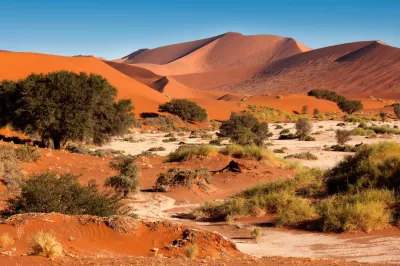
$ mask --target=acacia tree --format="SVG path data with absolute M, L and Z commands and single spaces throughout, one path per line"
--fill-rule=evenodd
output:
M 0 106 L 0 126 L 11 124 L 15 129 L 36 134 L 41 137 L 43 143 L 48 147 L 51 139 L 55 149 L 59 149 L 70 140 L 82 141 L 91 140 L 96 144 L 101 144 L 106 141 L 112 136 L 125 133 L 135 120 L 133 113 L 133 107 L 130 100 L 121 100 L 116 103 L 117 90 L 106 79 L 99 75 L 82 73 L 78 74 L 66 71 L 60 71 L 47 74 L 33 74 L 22 80 L 16 82 L 4 81 L 0 83 L 0 102 L 5 104 Z
M 197 104 L 193 102 L 189 101 L 185 99 L 174 99 L 169 102 L 160 105 L 159 107 L 159 111 L 162 112 L 167 112 L 176 115 L 185 121 L 197 121 L 201 122 L 207 120 L 207 114 L 206 110 L 201 107 Z
M 262 145 L 264 140 L 271 136 L 271 133 L 269 133 L 268 124 L 264 122 L 260 123 L 256 117 L 249 113 L 240 114 L 232 112 L 229 120 L 223 121 L 220 127 L 220 135 L 225 137 L 229 137 L 232 141 L 241 145 L 249 145 L 254 144 L 260 146 Z
M 337 104 L 340 109 L 344 112 L 348 113 L 349 115 L 353 114 L 353 113 L 363 109 L 363 104 L 358 100 L 346 100 L 342 101 Z

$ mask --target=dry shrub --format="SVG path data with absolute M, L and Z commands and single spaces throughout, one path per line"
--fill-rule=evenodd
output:
M 261 240 L 262 234 L 261 228 L 257 227 L 254 227 L 252 231 L 251 232 L 251 237 L 256 241 L 254 242 L 259 242 L 260 238 Z
M 31 162 L 35 162 L 41 159 L 41 154 L 38 148 L 26 145 L 21 145 L 23 146 L 20 146 L 15 150 L 17 158 L 21 161 L 30 163 Z
M 185 254 L 187 258 L 191 259 L 195 259 L 197 257 L 198 253 L 198 248 L 197 244 L 193 244 L 189 246 L 188 246 L 185 251 Z
M 63 252 L 63 250 L 62 246 L 52 234 L 48 232 L 45 232 L 41 231 L 32 237 L 30 241 L 29 245 L 31 252 L 32 255 L 38 255 L 51 258 L 54 257 L 62 256 Z
M 15 241 L 8 233 L 4 233 L 0 235 L 0 248 L 6 248 L 14 243 Z

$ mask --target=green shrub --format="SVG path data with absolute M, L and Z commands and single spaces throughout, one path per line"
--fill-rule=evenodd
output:
M 394 108 L 394 113 L 399 120 L 400 118 L 400 104 L 399 103 L 395 105 Z
M 127 197 L 129 193 L 136 192 L 140 186 L 140 182 L 138 177 L 140 172 L 139 168 L 136 163 L 136 158 L 128 155 L 129 156 L 120 156 L 113 159 L 110 163 L 110 168 L 119 171 L 118 175 L 112 176 L 105 180 L 105 186 L 112 187 L 120 196 Z
M 351 115 L 352 114 L 363 109 L 363 104 L 358 100 L 345 100 L 347 101 L 342 101 L 338 103 L 338 107 L 339 107 L 341 111 L 346 112 L 346 113 Z
M 400 129 L 391 128 L 386 126 L 371 126 L 367 127 L 368 130 L 372 130 L 373 131 L 377 134 L 400 134 Z
M 211 175 L 208 169 L 200 166 L 194 170 L 189 169 L 175 168 L 171 168 L 165 173 L 160 173 L 154 186 L 155 191 L 165 192 L 168 191 L 170 187 L 176 187 L 181 186 L 186 187 L 190 189 L 193 187 L 193 184 L 197 184 L 200 189 L 206 189 L 206 184 L 211 184 Z
M 25 162 L 36 162 L 41 159 L 41 154 L 39 149 L 38 148 L 26 145 L 25 145 L 17 147 L 16 150 L 16 155 L 19 160 Z
M 375 135 L 375 132 L 374 131 L 369 129 L 365 129 L 361 127 L 358 127 L 351 130 L 351 135 L 360 136 L 370 136 Z
M 306 105 L 305 104 L 302 108 L 301 113 L 304 114 L 308 114 L 308 106 Z
M 201 122 L 207 120 L 207 114 L 206 110 L 200 107 L 200 106 L 193 102 L 189 101 L 185 99 L 174 99 L 169 102 L 160 105 L 159 107 L 159 111 L 162 112 L 167 112 L 176 115 L 185 121 L 197 121 Z
M 268 124 L 264 122 L 260 123 L 257 118 L 252 115 L 248 113 L 242 114 L 238 114 L 233 112 L 229 120 L 223 121 L 220 127 L 220 131 L 219 135 L 225 137 L 230 137 L 231 141 L 241 145 L 254 145 L 261 146 L 266 139 L 271 136 L 268 129 Z
M 164 136 L 166 138 L 175 138 L 175 134 L 173 133 L 169 133 Z
M 286 135 L 290 133 L 290 130 L 288 129 L 284 129 L 280 131 L 279 134 L 282 135 Z
M 217 138 L 219 139 L 214 139 L 209 142 L 210 145 L 214 145 L 219 146 L 221 145 L 221 139 Z
M 335 102 L 336 103 L 347 100 L 346 98 L 342 96 L 337 94 L 336 92 L 327 90 L 320 90 L 316 89 L 308 92 L 308 96 L 313 96 L 317 98 L 318 99 L 324 99 Z
M 16 197 L 8 200 L 8 206 L 5 213 L 10 215 L 24 213 L 48 213 L 55 212 L 72 215 L 82 215 L 86 214 L 98 216 L 108 216 L 116 214 L 121 206 L 119 198 L 106 193 L 99 193 L 98 186 L 92 179 L 87 186 L 82 186 L 78 181 L 78 177 L 68 173 L 59 175 L 51 172 L 41 174 L 35 175 L 21 182 L 21 193 Z
M 318 157 L 309 152 L 304 152 L 296 154 L 291 154 L 284 157 L 286 159 L 295 158 L 305 160 L 318 160 Z
M 251 232 L 251 237 L 256 241 L 254 242 L 259 242 L 259 240 L 260 240 L 262 236 L 262 232 L 261 228 L 257 227 L 256 228 L 255 226 Z
M 303 198 L 297 197 L 287 197 L 285 202 L 282 206 L 277 209 L 277 216 L 275 224 L 278 226 L 298 227 L 305 223 L 309 222 L 315 219 L 317 216 L 315 209 L 311 206 L 311 201 Z
M 347 130 L 341 130 L 339 129 L 335 131 L 335 138 L 338 144 L 339 145 L 343 145 L 347 142 L 351 140 L 351 135 L 352 135 L 351 131 Z
M 343 152 L 355 152 L 359 149 L 362 144 L 358 144 L 354 146 L 346 145 L 332 145 L 329 149 L 330 151 Z
M 327 173 L 327 189 L 329 193 L 336 193 L 350 191 L 354 190 L 358 191 L 367 188 L 379 188 L 398 189 L 400 186 L 400 144 L 393 142 L 382 142 L 368 145 L 361 145 L 355 155 L 346 157 L 345 159 Z
M 210 145 L 206 144 L 201 144 L 199 145 L 183 145 L 179 147 L 176 151 L 170 153 L 167 157 L 166 162 L 180 162 L 192 159 L 198 157 L 206 157 L 208 156 L 212 153 L 216 152 L 216 148 Z
M 275 129 L 283 129 L 283 126 L 278 124 L 276 126 L 275 124 Z
M 282 149 L 275 149 L 274 148 L 273 153 L 284 153 L 286 152 Z
M 175 123 L 178 124 L 182 124 L 183 122 L 180 118 L 171 116 L 159 116 L 155 117 L 150 117 L 144 118 L 143 123 L 144 125 L 153 126 L 160 126 L 169 127 L 172 129 L 176 130 Z
M 380 229 L 388 226 L 392 218 L 390 212 L 387 208 L 394 202 L 394 192 L 387 190 L 368 190 L 353 194 L 338 194 L 322 201 L 317 205 L 317 209 L 322 221 L 322 230 L 326 232 L 341 232 L 360 231 L 369 232 L 373 230 Z
M 231 144 L 233 145 L 228 145 L 221 149 L 220 152 L 225 155 L 231 156 L 235 158 L 252 159 L 258 160 L 267 159 L 274 161 L 274 156 L 272 156 L 271 152 L 261 147 L 255 146 L 256 145 L 248 146 L 243 146 L 235 144 Z
M 171 138 L 164 139 L 162 142 L 166 143 L 170 142 L 174 142 L 178 140 L 176 137 L 169 137 Z
M 316 141 L 316 139 L 314 137 L 310 136 L 306 136 L 302 138 L 299 138 L 299 140 L 304 141 Z

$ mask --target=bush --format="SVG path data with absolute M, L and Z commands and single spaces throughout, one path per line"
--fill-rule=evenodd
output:
M 189 101 L 185 99 L 174 99 L 169 102 L 160 105 L 159 107 L 159 111 L 162 112 L 167 112 L 176 115 L 185 121 L 197 121 L 201 122 L 207 120 L 207 114 L 206 110 L 200 107 L 200 106 L 193 102 Z
M 315 108 L 313 112 L 313 117 L 315 118 L 319 118 L 320 117 L 320 113 L 319 109 Z
M 318 160 L 318 157 L 309 152 L 304 152 L 296 154 L 291 154 L 284 157 L 285 159 L 294 158 L 305 160 Z
M 274 148 L 273 153 L 280 153 L 281 154 L 286 152 L 282 149 L 275 149 Z
M 175 123 L 180 124 L 184 122 L 180 119 L 181 118 L 170 116 L 159 116 L 155 117 L 148 117 L 143 120 L 143 124 L 145 125 L 152 126 L 160 126 L 169 127 L 172 129 L 176 130 Z
M 259 240 L 260 240 L 262 236 L 262 232 L 261 228 L 257 227 L 256 228 L 255 226 L 251 232 L 251 237 L 256 241 L 254 242 L 259 242 Z
M 186 257 L 190 259 L 195 259 L 197 257 L 198 253 L 198 246 L 195 244 L 191 244 L 193 245 L 190 245 L 186 248 L 185 253 Z
M 359 191 L 368 188 L 375 188 L 400 189 L 400 144 L 393 142 L 381 142 L 368 145 L 361 145 L 355 155 L 346 157 L 345 159 L 327 173 L 327 189 L 330 194 L 349 191 Z
M 217 138 L 219 139 L 214 139 L 209 142 L 210 145 L 214 145 L 219 146 L 221 145 L 221 139 Z
M 31 238 L 29 244 L 30 252 L 32 255 L 36 255 L 53 258 L 54 257 L 62 256 L 63 250 L 62 246 L 51 233 L 45 232 L 39 232 Z
M 306 105 L 302 107 L 301 113 L 304 114 L 308 114 L 308 106 Z
M 335 138 L 338 144 L 339 145 L 343 145 L 347 142 L 351 140 L 351 138 L 352 132 L 347 130 L 341 130 L 339 129 L 335 131 Z
M 329 150 L 339 152 L 356 152 L 359 148 L 359 147 L 363 145 L 364 144 L 358 144 L 354 146 L 346 145 L 332 145 L 329 149 Z
M 223 148 L 220 152 L 225 155 L 231 156 L 235 158 L 252 159 L 258 160 L 267 159 L 267 158 L 271 159 L 271 153 L 267 150 L 261 147 L 255 146 L 256 145 L 248 146 L 243 146 L 235 144 L 231 144 L 233 145 L 228 145 Z
M 279 134 L 282 135 L 286 135 L 290 133 L 290 130 L 288 129 L 285 129 L 281 130 Z
M 366 129 L 374 131 L 377 134 L 400 134 L 400 130 L 395 128 L 391 128 L 386 126 L 370 126 L 366 128 Z
M 212 153 L 216 152 L 216 148 L 210 145 L 205 144 L 201 144 L 199 145 L 183 145 L 179 147 L 176 151 L 170 153 L 167 157 L 166 162 L 180 162 L 192 159 L 198 157 L 206 157 L 210 155 Z
M 38 148 L 29 146 L 27 145 L 22 145 L 24 146 L 19 146 L 16 150 L 16 154 L 17 158 L 21 161 L 30 163 L 31 162 L 35 162 L 41 159 L 41 154 Z
M 277 218 L 275 224 L 278 226 L 283 226 L 298 227 L 307 222 L 314 220 L 317 216 L 315 209 L 311 205 L 311 201 L 303 198 L 297 197 L 287 197 L 284 205 L 277 209 Z
M 257 118 L 252 115 L 248 113 L 242 114 L 238 114 L 233 112 L 229 120 L 223 121 L 220 127 L 220 135 L 224 137 L 228 137 L 234 142 L 241 145 L 253 145 L 261 146 L 266 139 L 271 136 L 268 129 L 268 124 L 264 122 L 260 123 Z
M 182 186 L 191 189 L 194 184 L 198 185 L 200 189 L 205 189 L 207 184 L 211 184 L 211 176 L 208 168 L 203 167 L 199 167 L 194 170 L 188 169 L 175 168 L 171 168 L 165 173 L 159 173 L 155 186 L 154 184 L 154 189 L 157 191 L 164 192 L 168 191 L 170 187 L 175 187 Z
M 139 168 L 136 163 L 136 158 L 128 155 L 129 156 L 120 156 L 112 160 L 109 165 L 111 169 L 117 170 L 120 174 L 107 178 L 105 181 L 105 186 L 114 188 L 114 189 L 120 196 L 127 197 L 129 193 L 136 192 L 140 186 L 140 182 L 138 177 L 140 172 Z
M 0 126 L 11 125 L 14 129 L 31 133 L 39 133 L 43 143 L 48 146 L 53 145 L 56 150 L 69 141 L 79 141 L 90 138 L 95 144 L 101 144 L 109 140 L 111 136 L 124 134 L 135 122 L 131 100 L 122 100 L 116 101 L 117 91 L 106 79 L 99 75 L 64 71 L 59 71 L 46 74 L 32 74 L 25 79 L 14 82 L 4 81 L 0 83 L 0 103 L 5 103 L 5 108 L 0 108 Z M 8 99 L 18 99 L 17 101 Z
M 300 119 L 296 121 L 295 126 L 296 130 L 296 134 L 298 135 L 300 139 L 304 139 L 306 136 L 310 135 L 310 134 L 312 130 L 312 123 L 310 122 L 306 119 Z
M 380 112 L 379 115 L 383 123 L 384 122 L 385 122 L 387 118 L 387 113 L 385 112 Z
M 283 126 L 278 124 L 276 126 L 275 124 L 275 129 L 283 129 Z
M 400 104 L 396 104 L 394 107 L 394 113 L 399 120 L 400 118 Z
M 341 232 L 360 231 L 369 232 L 373 230 L 380 229 L 388 226 L 391 220 L 391 214 L 386 208 L 394 202 L 394 193 L 388 190 L 368 190 L 353 194 L 339 194 L 322 201 L 316 206 L 322 220 L 322 230 L 326 232 Z
M 337 94 L 336 92 L 327 90 L 320 90 L 316 89 L 308 92 L 308 96 L 313 96 L 317 98 L 318 99 L 324 99 L 338 103 L 347 100 L 346 98 L 342 96 Z
M 171 138 L 164 139 L 163 142 L 166 143 L 170 142 L 174 142 L 178 140 L 176 137 L 169 137 Z
M 22 177 L 21 169 L 14 147 L 9 145 L 0 145 L 0 175 L 3 179 L 3 183 L 7 186 L 8 189 L 14 192 L 18 192 L 19 188 L 19 183 Z
M 357 100 L 345 100 L 347 101 L 342 101 L 338 103 L 338 106 L 342 111 L 347 113 L 351 115 L 353 113 L 363 109 L 363 105 L 362 105 L 361 101 Z
M 351 130 L 351 135 L 358 136 L 370 136 L 375 135 L 375 132 L 373 130 L 361 128 L 359 127 L 357 128 L 355 128 Z
M 62 174 L 59 176 L 55 173 L 50 172 L 32 176 L 28 179 L 22 181 L 21 186 L 21 192 L 19 196 L 8 200 L 8 207 L 5 212 L 7 214 L 15 214 L 36 212 L 41 213 L 46 213 L 55 212 L 72 215 L 82 215 L 86 214 L 100 216 L 108 216 L 116 214 L 120 206 L 120 200 L 116 197 L 106 193 L 99 193 L 97 185 L 93 180 L 89 182 L 87 186 L 82 186 L 78 181 L 78 177 L 71 174 Z
M 158 147 L 153 147 L 148 150 L 148 151 L 152 152 L 159 151 L 165 151 L 166 149 L 164 147 L 160 146 Z
M 310 136 L 305 136 L 304 138 L 300 138 L 299 140 L 304 141 L 316 141 L 316 139 L 314 137 Z

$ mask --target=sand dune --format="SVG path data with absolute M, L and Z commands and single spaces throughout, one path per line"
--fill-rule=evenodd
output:
M 0 66 L 0 80 L 4 79 L 15 80 L 24 78 L 32 73 L 46 73 L 59 70 L 66 70 L 76 72 L 83 72 L 99 74 L 108 79 L 110 83 L 118 89 L 118 97 L 132 99 L 136 113 L 147 111 L 156 111 L 159 104 L 168 100 L 165 96 L 143 84 L 125 75 L 106 64 L 102 61 L 93 57 L 67 57 L 32 53 L 0 52 L 0 60 L 2 63 Z
M 291 92 L 296 93 L 303 93 L 311 89 L 327 89 L 336 91 L 342 93 L 355 93 L 364 95 L 378 93 L 400 93 L 400 49 L 383 44 L 378 41 L 350 43 L 314 50 L 296 55 L 271 63 L 262 71 L 245 81 L 225 86 L 218 86 L 212 89 L 217 89 L 250 94 L 273 93 Z
M 246 36 L 239 33 L 230 32 L 225 34 L 207 39 L 186 43 L 172 45 L 134 53 L 133 57 L 128 56 L 124 63 L 133 64 L 150 70 L 157 74 L 167 76 L 206 72 L 223 69 L 240 68 L 271 62 L 277 60 L 306 51 L 311 50 L 293 39 L 272 35 L 260 35 Z M 168 56 L 168 60 L 164 59 Z

